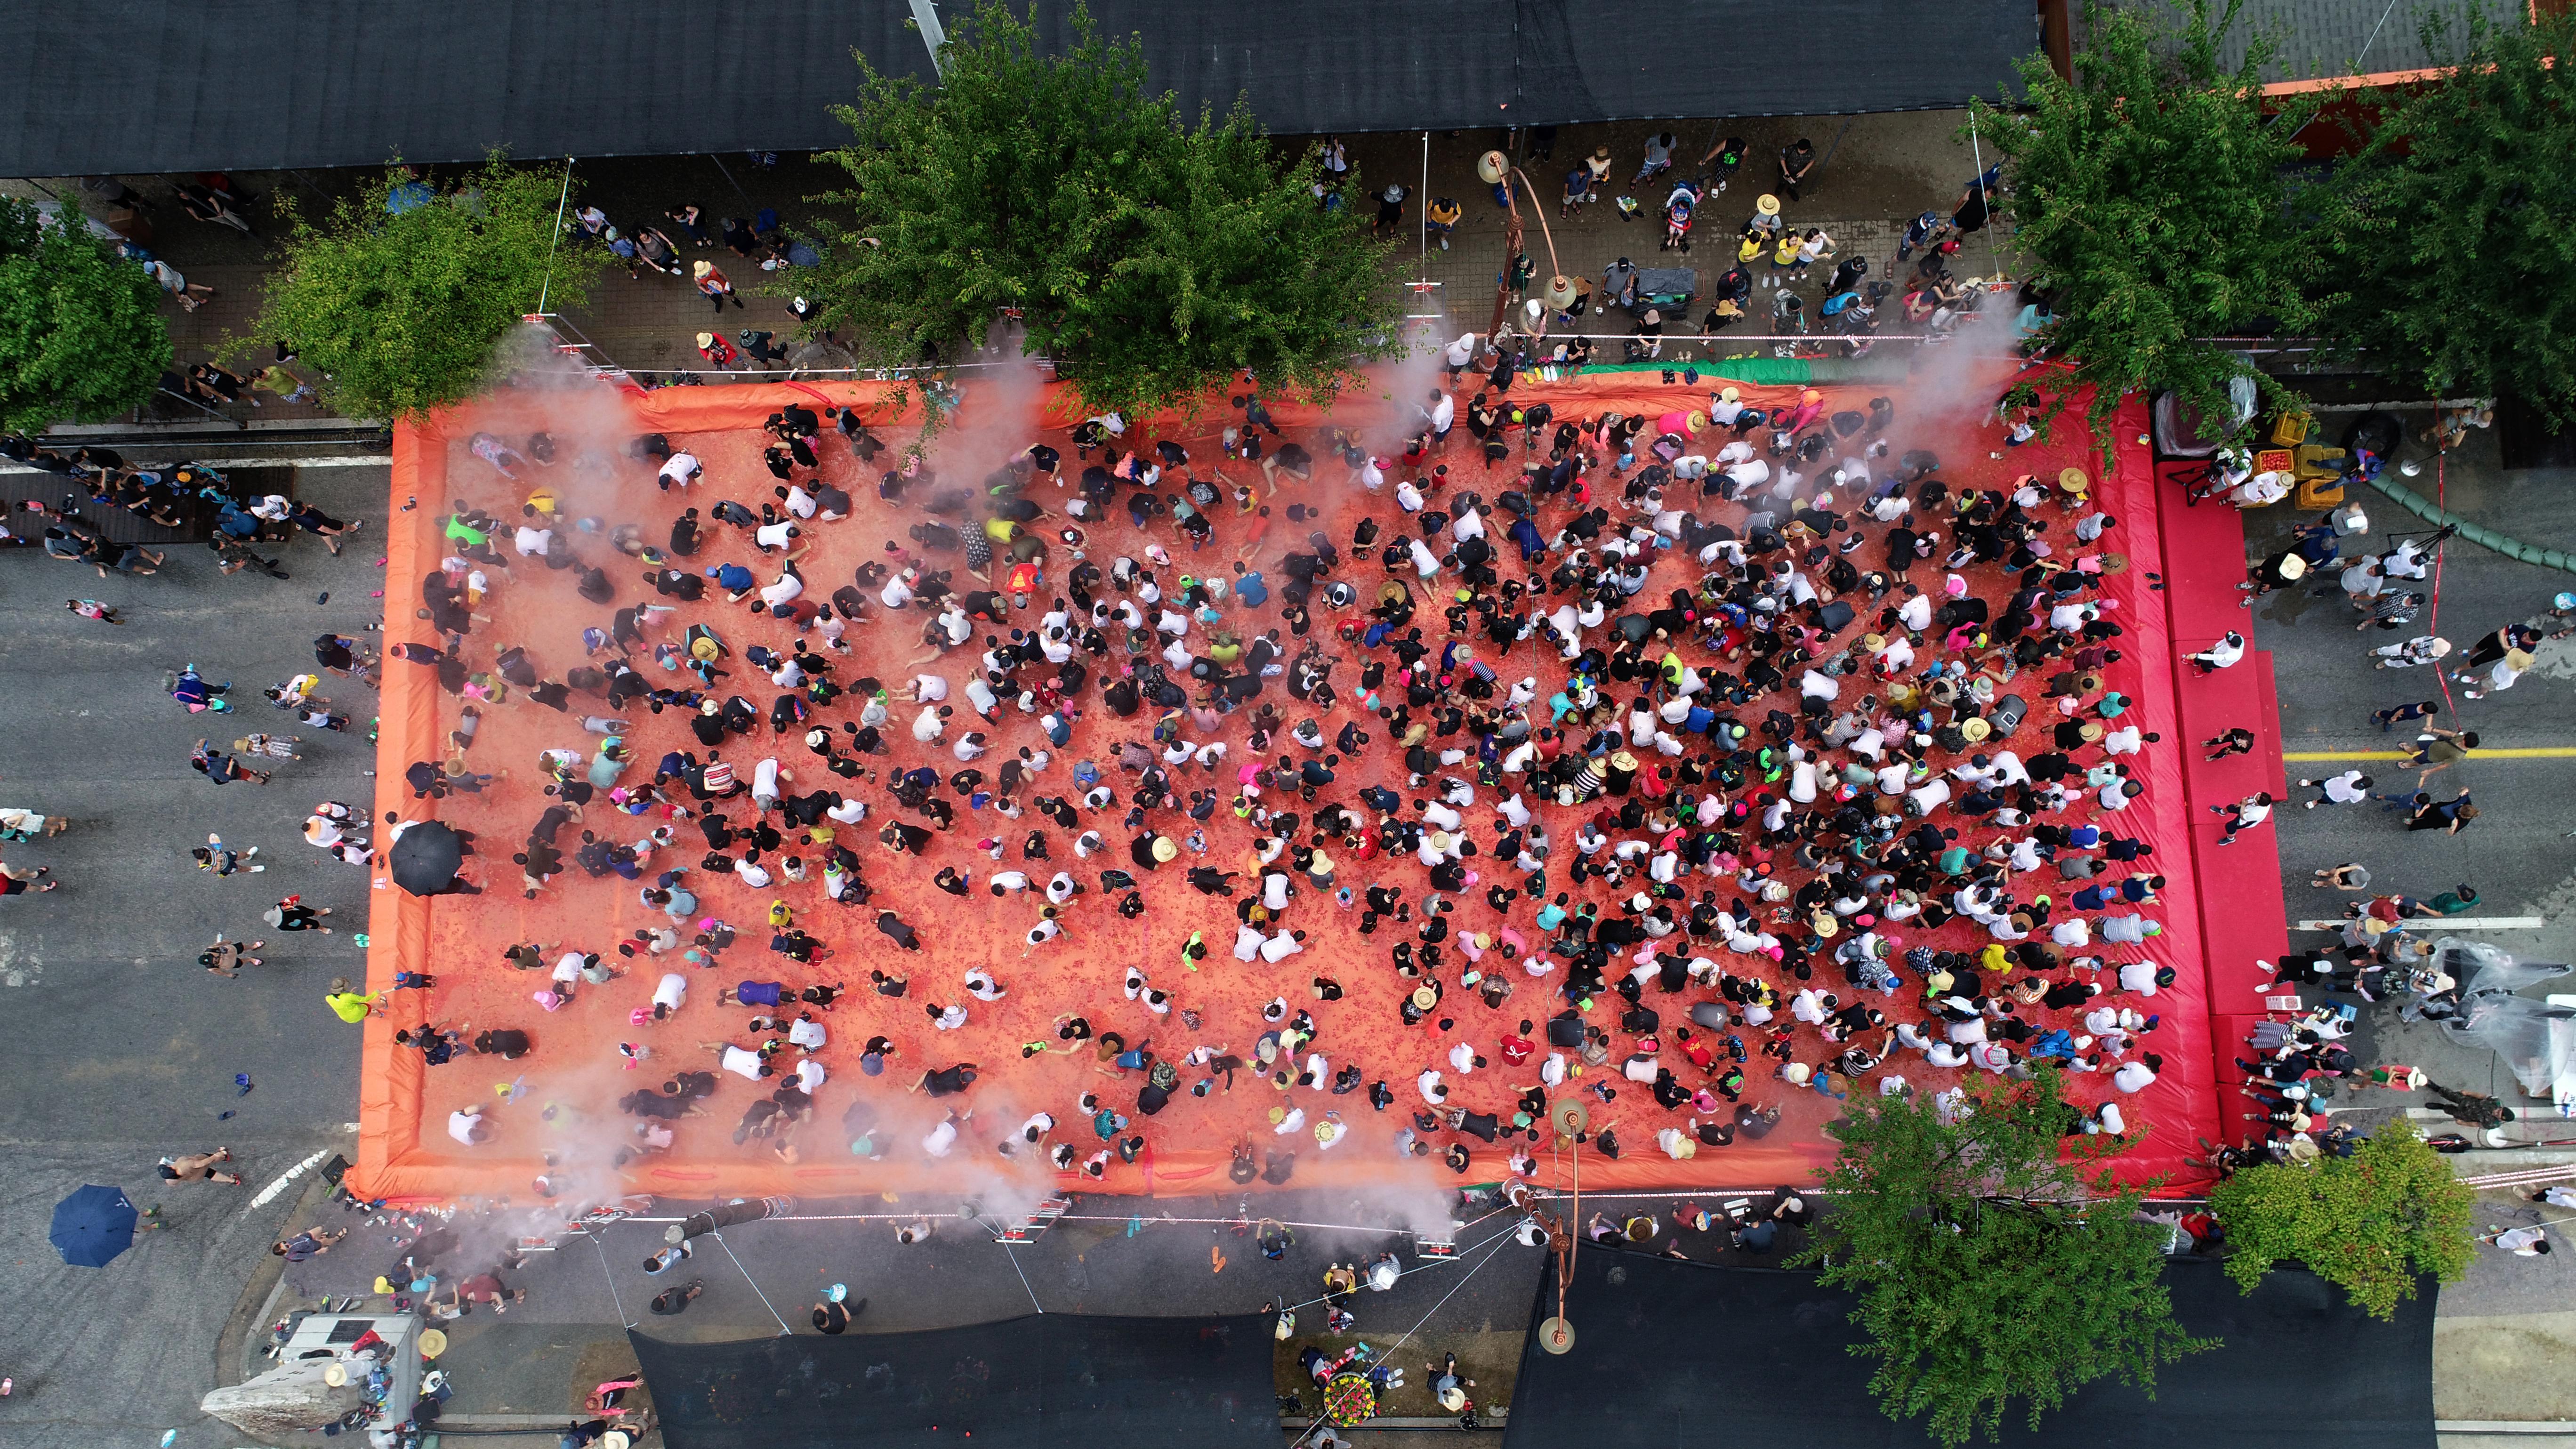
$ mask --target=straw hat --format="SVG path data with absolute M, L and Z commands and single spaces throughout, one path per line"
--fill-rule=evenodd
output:
M 1776 216 L 1780 211 L 1780 203 L 1776 196 L 1769 194 L 1763 194 L 1757 198 L 1757 210 L 1761 215 Z
M 433 1328 L 424 1331 L 420 1336 L 418 1343 L 419 1352 L 426 1358 L 434 1359 L 443 1354 L 448 1345 L 448 1339 L 443 1330 Z
M 695 336 L 695 345 L 702 349 L 712 347 L 715 341 L 715 337 L 711 332 L 701 331 Z
M 1599 160 L 1611 160 L 1612 151 L 1606 146 L 1599 146 L 1593 154 L 1593 158 Z
M 1460 1412 L 1466 1407 L 1467 1399 L 1462 1389 L 1454 1385 L 1439 1392 L 1439 1401 L 1442 1408 L 1449 1412 Z
M 1707 419 L 1705 414 L 1695 410 L 1686 415 L 1685 422 L 1685 435 L 1695 437 L 1700 428 L 1706 425 Z
M 1412 1003 L 1419 1009 L 1427 1011 L 1435 1007 L 1438 1001 L 1438 994 L 1429 985 L 1415 988 L 1411 996 Z
M 2283 557 L 2278 567 L 2279 574 L 2286 581 L 2295 581 L 2303 577 L 2308 570 L 2307 560 L 2294 552 Z
M 1721 389 L 1719 395 L 1720 400 L 1726 403 L 1735 403 L 1741 401 L 1741 393 L 1737 387 L 1730 385 Z
M 348 1374 L 344 1364 L 333 1362 L 325 1367 L 323 1373 L 324 1383 L 333 1388 L 344 1386 L 348 1383 Z
M 2105 732 L 2101 724 L 2094 721 L 2083 721 L 2078 728 L 2079 736 L 2086 744 L 2099 742 Z
M 1178 848 L 1175 842 L 1170 837 L 1158 837 L 1152 844 L 1151 851 L 1153 858 L 1159 863 L 1168 863 L 1176 857 Z
M 1887 641 L 1882 634 L 1874 632 L 1863 634 L 1860 643 L 1864 651 L 1873 654 L 1883 652 L 1887 646 Z
M 1992 735 L 1992 726 L 1985 718 L 1972 716 L 1962 721 L 1960 726 L 1963 737 L 1971 743 L 1983 742 Z
M 2083 493 L 2088 486 L 2088 479 L 2083 469 L 2070 466 L 2061 471 L 2058 481 L 2061 488 L 2068 493 L 2077 494 Z
M 630 1449 L 632 1441 L 630 1435 L 624 1430 L 611 1429 L 605 1432 L 600 1441 L 601 1449 Z
M 702 279 L 708 276 L 713 270 L 712 264 L 703 260 L 692 263 L 692 274 L 694 278 Z

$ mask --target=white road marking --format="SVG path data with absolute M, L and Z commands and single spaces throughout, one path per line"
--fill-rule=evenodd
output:
M 331 1155 L 331 1149 L 326 1148 L 317 1151 L 262 1188 L 251 1200 L 251 1206 L 256 1207 L 265 1205 L 281 1194 L 294 1180 L 323 1162 Z
M 2480 931 L 2542 929 L 2547 923 L 2542 916 L 2473 917 L 2450 917 L 2440 929 L 2446 934 L 2474 934 Z M 2305 920 L 2294 922 L 2290 929 L 2305 931 L 2341 932 L 2348 923 L 2346 919 L 2331 920 Z
M 0 980 L 12 988 L 37 984 L 42 979 L 42 960 L 32 951 L 21 951 L 13 934 L 0 931 Z

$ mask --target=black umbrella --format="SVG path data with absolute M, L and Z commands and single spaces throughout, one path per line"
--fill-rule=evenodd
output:
M 395 884 L 411 894 L 426 896 L 443 892 L 454 882 L 462 860 L 462 842 L 452 829 L 436 821 L 416 823 L 403 831 L 390 851 L 390 871 Z

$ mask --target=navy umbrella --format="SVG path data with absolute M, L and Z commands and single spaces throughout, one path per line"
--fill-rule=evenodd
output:
M 103 1267 L 131 1246 L 138 1217 L 137 1210 L 120 1189 L 112 1186 L 86 1185 L 56 1205 L 49 1238 L 68 1265 Z

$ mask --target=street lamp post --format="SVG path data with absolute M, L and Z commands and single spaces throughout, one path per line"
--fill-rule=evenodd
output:
M 1561 310 L 1571 304 L 1576 294 L 1571 279 L 1563 274 L 1543 212 L 1543 203 L 1534 185 L 1500 150 L 1489 150 L 1478 160 L 1478 174 L 1487 184 L 1501 186 L 1507 210 L 1506 255 L 1498 280 L 1493 312 L 1487 331 L 1489 338 L 1501 332 L 1511 307 L 1511 275 L 1513 260 L 1520 255 L 1524 238 L 1524 221 L 1512 197 L 1508 178 L 1517 178 L 1531 196 L 1550 255 L 1551 275 L 1543 296 L 1550 307 Z

